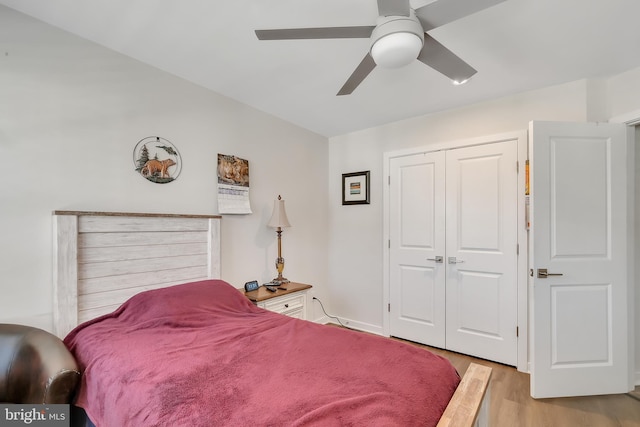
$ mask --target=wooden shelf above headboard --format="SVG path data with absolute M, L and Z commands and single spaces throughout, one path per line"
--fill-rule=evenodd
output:
M 80 323 L 110 312 L 132 296 L 143 291 L 170 286 L 191 281 L 220 278 L 220 215 L 195 215 L 138 213 L 64 211 L 53 211 L 54 226 L 54 332 L 61 338 Z

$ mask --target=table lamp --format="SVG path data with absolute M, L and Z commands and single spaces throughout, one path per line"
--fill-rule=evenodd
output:
M 285 202 L 279 195 L 277 200 L 274 201 L 274 207 L 271 219 L 268 223 L 268 226 L 276 229 L 278 244 L 278 256 L 275 263 L 278 273 L 278 277 L 272 280 L 272 282 L 279 285 L 291 282 L 282 276 L 282 273 L 284 269 L 284 259 L 281 252 L 281 240 L 282 228 L 291 226 L 288 220 L 285 209 Z

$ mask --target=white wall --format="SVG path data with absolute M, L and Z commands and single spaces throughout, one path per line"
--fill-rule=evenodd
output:
M 634 333 L 635 341 L 635 384 L 640 385 L 640 126 L 636 126 L 635 135 L 635 213 L 634 223 L 635 231 L 635 245 L 634 249 L 635 253 L 635 257 L 634 264 L 635 268 L 634 272 L 635 286 L 635 317 L 634 321 L 635 329 Z
M 332 231 L 329 242 L 329 286 L 331 297 L 331 306 L 335 313 L 356 326 L 374 332 L 381 333 L 383 324 L 382 266 L 383 262 L 383 223 L 382 189 L 387 178 L 383 176 L 383 153 L 451 141 L 526 129 L 530 120 L 551 120 L 584 121 L 587 115 L 586 99 L 590 95 L 587 82 L 581 81 L 525 93 L 456 110 L 410 119 L 329 139 L 329 181 L 330 185 L 329 226 Z M 371 205 L 341 206 L 341 173 L 371 170 Z
M 608 80 L 607 85 L 611 115 L 618 121 L 626 122 L 631 121 L 640 123 L 640 74 L 640 67 L 623 73 Z M 636 125 L 635 158 L 635 232 L 635 303 L 636 310 L 635 323 L 635 348 L 636 384 L 640 384 L 640 126 Z
M 611 117 L 616 117 L 630 113 L 638 114 L 640 118 L 640 100 L 639 96 L 640 92 L 640 68 L 637 68 L 608 79 L 607 84 L 608 99 Z
M 329 286 L 332 308 L 336 314 L 356 327 L 380 334 L 383 324 L 382 265 L 383 261 L 382 220 L 383 215 L 382 188 L 387 178 L 381 175 L 383 153 L 432 144 L 526 129 L 530 120 L 569 121 L 606 121 L 613 116 L 635 111 L 640 116 L 640 68 L 609 79 L 578 81 L 482 103 L 468 107 L 432 115 L 419 117 L 336 137 L 330 138 L 329 159 L 329 226 L 332 232 L 329 242 Z M 366 206 L 341 206 L 341 173 L 370 169 L 372 182 L 371 204 Z M 640 327 L 636 318 L 636 368 L 640 371 Z M 636 187 L 636 227 L 640 228 L 640 178 Z M 640 268 L 636 268 L 636 312 L 640 312 Z M 640 265 L 640 239 L 636 243 L 636 265 Z M 636 372 L 636 382 L 640 384 L 640 372 Z M 637 166 L 640 171 L 640 154 Z
M 217 214 L 216 187 L 216 153 L 236 155 L 249 160 L 253 215 L 222 217 L 222 277 L 239 288 L 248 280 L 268 281 L 276 275 L 274 264 L 277 252 L 275 231 L 266 227 L 275 197 L 283 195 L 292 227 L 283 232 L 283 255 L 286 260 L 285 275 L 290 279 L 315 285 L 314 294 L 326 299 L 327 191 L 328 150 L 327 139 L 251 108 L 0 6 L 0 152 L 3 180 L 0 191 L 0 322 L 21 322 L 50 329 L 52 293 L 52 210 L 83 210 L 207 214 Z M 158 185 L 145 180 L 134 171 L 133 150 L 139 139 L 158 135 L 171 141 L 179 150 L 183 161 L 181 176 L 170 184 Z M 322 316 L 319 310 L 310 312 L 315 319 Z

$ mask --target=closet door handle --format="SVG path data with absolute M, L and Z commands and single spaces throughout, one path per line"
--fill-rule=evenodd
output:
M 443 257 L 441 256 L 435 256 L 435 258 L 428 258 L 425 260 L 430 261 L 435 261 L 437 263 L 443 263 Z

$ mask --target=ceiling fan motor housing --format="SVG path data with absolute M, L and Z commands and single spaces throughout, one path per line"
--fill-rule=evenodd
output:
M 389 68 L 397 68 L 406 65 L 416 59 L 424 43 L 424 31 L 413 10 L 410 10 L 410 16 L 393 16 L 379 17 L 377 25 L 372 32 L 370 39 L 370 53 L 377 65 Z

